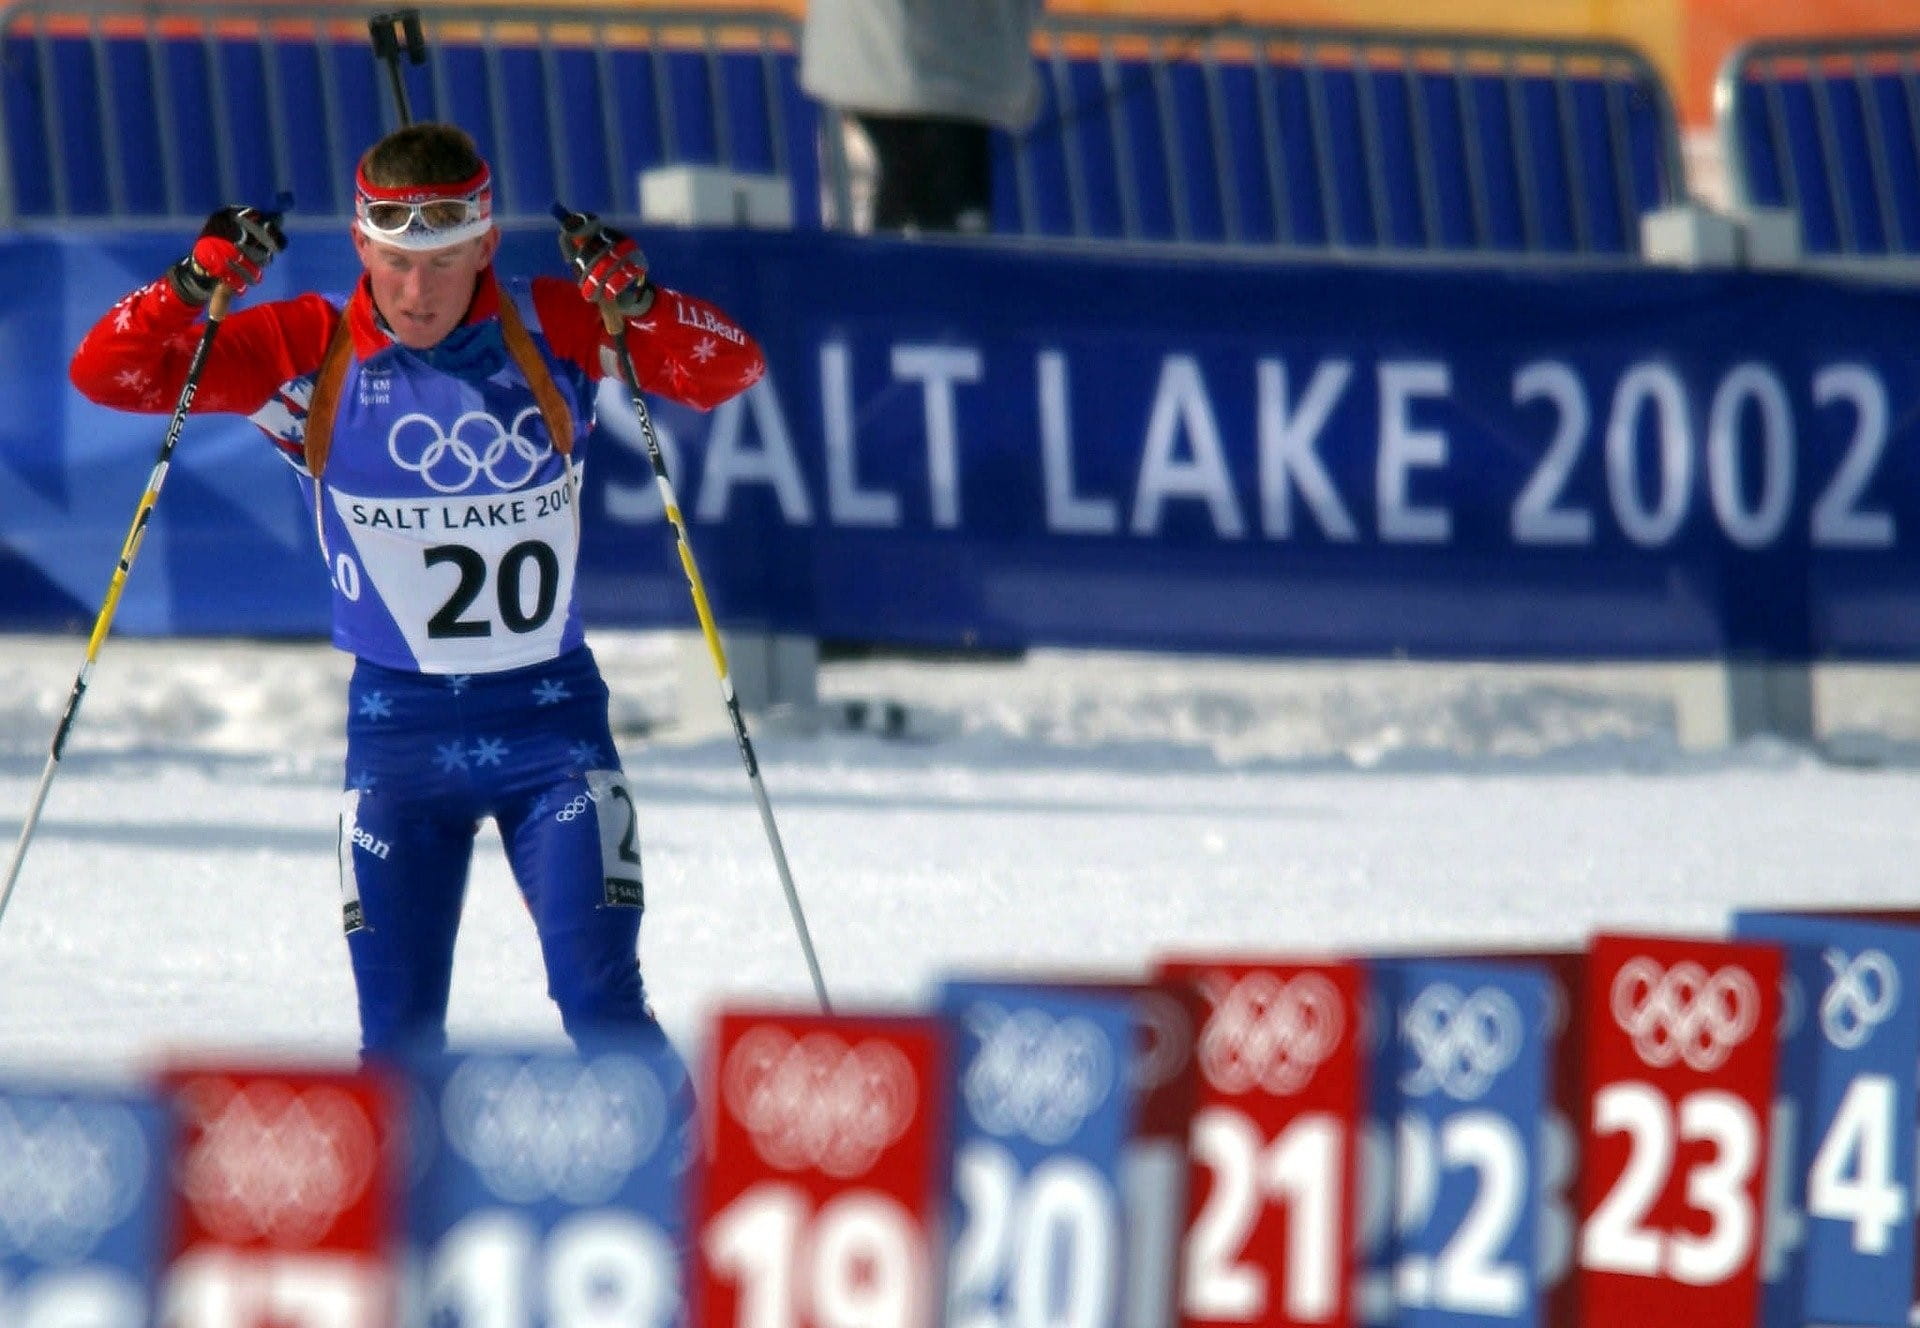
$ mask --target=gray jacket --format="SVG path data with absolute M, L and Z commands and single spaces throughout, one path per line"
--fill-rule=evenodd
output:
M 979 121 L 1016 131 L 1030 124 L 1038 104 L 1038 82 L 1031 51 L 1031 34 L 1043 0 L 809 0 L 802 41 L 801 83 L 813 97 L 841 109 L 891 115 L 926 114 Z

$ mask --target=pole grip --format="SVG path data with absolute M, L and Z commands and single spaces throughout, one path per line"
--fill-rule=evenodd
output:
M 369 36 L 375 59 L 386 65 L 399 123 L 403 127 L 413 124 L 410 102 L 401 65 L 403 49 L 410 64 L 425 64 L 426 54 L 419 10 L 409 9 L 375 14 L 368 19 Z

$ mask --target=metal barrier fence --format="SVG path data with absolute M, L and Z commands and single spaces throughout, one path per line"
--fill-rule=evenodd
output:
M 1920 33 L 1816 41 L 1772 40 L 1753 43 L 1730 54 L 1719 72 L 1715 92 L 1716 117 L 1735 204 L 1744 207 L 1782 207 L 1799 217 L 1802 243 L 1808 254 L 1852 258 L 1920 257 Z
M 283 187 L 294 192 L 296 216 L 342 216 L 350 209 L 352 166 L 361 150 L 394 125 L 394 110 L 367 41 L 366 20 L 380 5 L 347 3 L 240 4 L 215 0 L 158 7 L 132 0 L 16 5 L 0 13 L 0 224 L 83 217 L 125 222 L 192 219 L 225 202 L 271 198 Z M 613 215 L 638 212 L 637 174 L 648 165 L 698 163 L 791 178 L 799 224 L 817 224 L 816 116 L 797 84 L 798 24 L 778 13 L 436 5 L 427 11 L 429 62 L 407 73 L 415 115 L 453 120 L 472 131 L 496 169 L 496 207 L 504 217 L 544 217 L 554 198 Z
M 1037 39 L 1045 103 L 1032 129 L 998 143 L 996 229 L 1020 234 L 1162 240 L 1350 251 L 1592 255 L 1637 254 L 1640 214 L 1686 196 L 1674 112 L 1658 71 L 1628 45 L 1437 33 L 1128 22 L 1055 17 L 1042 20 Z
M 1630 46 L 1447 34 L 1046 18 L 1035 35 L 1044 99 L 1036 124 L 1019 136 L 995 134 L 995 231 L 1004 235 L 1354 253 L 1618 258 L 1639 252 L 1639 214 L 1685 196 L 1672 103 L 1652 65 Z M 0 11 L 0 223 L 87 218 L 181 222 L 225 202 L 293 191 L 300 216 L 344 214 L 354 156 L 393 123 L 364 34 L 372 4 L 36 0 Z M 555 196 L 613 215 L 638 212 L 637 173 L 648 166 L 689 162 L 787 177 L 800 227 L 852 217 L 849 175 L 838 134 L 819 141 L 819 108 L 798 89 L 799 23 L 777 12 L 436 5 L 428 9 L 430 65 L 410 77 L 415 110 L 468 126 L 497 168 L 496 204 L 505 218 L 542 216 Z

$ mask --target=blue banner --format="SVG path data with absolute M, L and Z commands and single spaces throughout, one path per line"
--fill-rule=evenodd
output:
M 709 415 L 661 404 L 655 414 L 718 616 L 727 623 L 843 639 L 996 647 L 1054 644 L 1185 650 L 1529 658 L 1710 656 L 1913 658 L 1920 647 L 1920 361 L 1920 305 L 1898 290 L 1775 273 L 1492 269 L 1208 261 L 807 234 L 658 230 L 643 237 L 660 279 L 713 298 L 760 337 L 771 363 L 767 381 Z M 82 402 L 65 381 L 66 358 L 91 320 L 178 254 L 178 238 L 8 236 L 0 252 L 0 626 L 90 623 L 163 430 L 160 418 L 130 419 Z M 324 582 L 293 482 L 251 429 L 230 420 L 191 421 L 119 619 L 131 632 L 309 634 L 326 630 Z M 689 599 L 622 389 L 612 386 L 586 472 L 584 593 L 590 622 L 688 625 Z M 348 287 L 357 271 L 343 236 L 301 233 L 256 299 Z M 503 271 L 557 270 L 549 235 L 510 234 Z
M 939 1006 L 956 1026 L 952 1243 L 946 1279 L 947 1322 L 1074 1323 L 1094 1328 L 1120 1328 L 1123 1319 L 1127 1242 L 1123 1219 L 1123 1170 L 1136 1119 L 1132 1073 L 1137 1026 L 1133 1001 L 1121 994 L 1014 984 L 954 982 L 943 985 Z
M 1841 915 L 1741 912 L 1734 917 L 1737 938 L 1781 942 L 1785 949 L 1789 998 L 1783 1044 L 1762 1273 L 1764 1325 L 1773 1328 L 1829 1323 L 1897 1328 L 1912 1322 L 1916 1299 L 1914 1067 L 1920 1060 L 1920 997 L 1912 989 L 1912 976 L 1920 971 L 1920 912 L 1899 920 Z
M 174 1142 L 172 1117 L 153 1095 L 35 1089 L 0 1084 L 0 1323 L 11 1325 L 86 1325 L 90 1328 L 148 1328 L 157 1321 L 153 1293 L 165 1255 L 169 1165 Z
M 1544 974 L 1516 964 L 1455 960 L 1384 959 L 1369 962 L 1370 998 L 1383 1019 L 1367 1106 L 1372 1172 L 1362 1189 L 1362 1320 L 1394 1328 L 1529 1328 L 1542 1322 L 1539 1232 L 1548 1072 L 1549 981 Z
M 681 1063 L 658 1043 L 607 1039 L 581 1052 L 481 1051 L 425 1059 L 411 1067 L 418 1090 L 412 1140 L 415 1167 L 407 1204 L 408 1240 L 420 1271 L 407 1323 L 488 1323 L 543 1328 L 589 1321 L 667 1328 L 682 1318 L 686 1174 L 694 1159 L 690 1093 Z

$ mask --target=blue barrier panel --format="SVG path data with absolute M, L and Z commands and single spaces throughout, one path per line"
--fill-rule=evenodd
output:
M 1881 41 L 1865 39 L 1857 51 L 1845 42 L 1763 42 L 1730 58 L 1716 93 L 1723 101 L 1722 134 L 1733 161 L 1738 201 L 1794 211 L 1800 223 L 1802 244 L 1809 253 L 1910 256 L 1920 252 L 1920 177 L 1913 168 L 1920 145 L 1920 93 L 1908 40 L 1896 35 Z
M 659 230 L 643 237 L 661 279 L 710 296 L 763 339 L 772 368 L 765 383 L 708 415 L 665 404 L 655 412 L 721 621 L 838 638 L 1000 646 L 1041 643 L 1165 649 L 1467 657 L 1689 657 L 1729 652 L 1777 657 L 1911 658 L 1920 653 L 1920 416 L 1920 309 L 1902 292 L 1770 273 L 1516 272 L 1166 262 L 823 235 Z M 147 236 L 91 243 L 15 235 L 0 242 L 0 476 L 0 625 L 90 622 L 161 434 L 160 418 L 131 419 L 84 403 L 64 381 L 67 356 L 93 318 L 175 255 L 181 243 Z M 321 632 L 325 591 L 295 484 L 248 426 L 212 419 L 190 423 L 117 624 L 129 632 Z M 632 422 L 610 408 L 586 469 L 584 597 L 591 620 L 640 625 L 691 622 L 686 592 Z M 355 273 L 344 238 L 324 228 L 299 233 L 262 294 L 345 289 Z M 510 234 L 507 270 L 554 271 L 549 233 Z
M 350 164 L 392 124 L 384 73 L 362 43 L 274 27 L 234 34 L 167 31 L 131 34 L 117 21 L 105 29 L 10 35 L 0 42 L 0 106 L 7 126 L 0 152 L 17 216 L 109 218 L 200 213 L 236 199 L 269 198 L 289 187 L 309 215 L 346 212 Z M 556 192 L 603 214 L 633 213 L 640 169 L 689 161 L 790 178 L 798 225 L 818 227 L 817 107 L 798 87 L 798 56 L 793 50 L 584 43 L 576 37 L 541 42 L 438 40 L 430 67 L 402 67 L 415 119 L 447 118 L 470 129 L 497 170 L 497 211 L 541 218 Z M 162 145 L 202 145 L 165 156 Z

